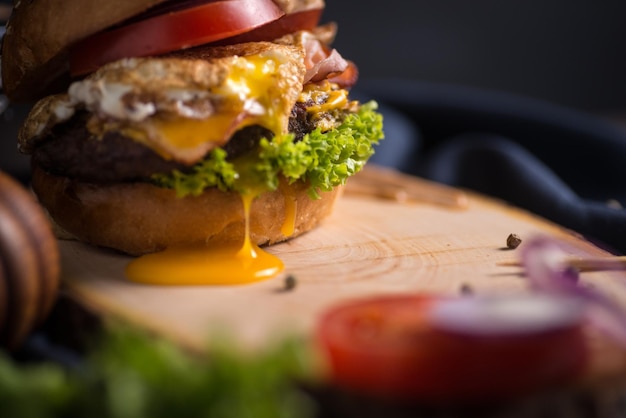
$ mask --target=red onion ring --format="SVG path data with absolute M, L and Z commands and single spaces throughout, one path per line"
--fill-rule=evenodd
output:
M 581 323 L 584 310 L 584 306 L 579 299 L 545 294 L 517 294 L 515 295 L 498 295 L 443 299 L 433 306 L 429 315 L 432 322 L 436 328 L 457 334 L 479 337 L 502 337 L 532 335 L 568 328 Z
M 546 294 L 568 298 L 576 298 L 585 304 L 585 317 L 592 326 L 626 347 L 626 309 L 616 302 L 616 300 L 597 290 L 586 286 L 577 279 L 576 275 L 567 265 L 566 259 L 573 251 L 564 243 L 545 236 L 537 236 L 528 241 L 522 249 L 521 261 L 525 271 L 525 276 L 536 291 Z

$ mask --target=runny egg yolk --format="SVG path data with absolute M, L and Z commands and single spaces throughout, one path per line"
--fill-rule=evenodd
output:
M 285 269 L 280 259 L 257 246 L 250 240 L 250 208 L 255 197 L 264 191 L 263 186 L 255 184 L 256 176 L 246 173 L 254 161 L 239 160 L 240 178 L 248 192 L 241 195 L 244 209 L 245 233 L 242 242 L 221 246 L 197 244 L 191 246 L 173 247 L 160 252 L 142 256 L 132 261 L 126 268 L 126 276 L 133 282 L 157 285 L 226 285 L 250 283 L 274 277 Z M 202 132 L 213 132 L 219 138 L 236 125 L 237 129 L 249 124 L 258 123 L 278 133 L 281 128 L 275 115 L 280 113 L 278 107 L 285 103 L 260 93 L 269 90 L 266 74 L 274 71 L 273 60 L 249 59 L 241 62 L 241 66 L 236 68 L 221 93 L 228 97 L 237 96 L 241 99 L 256 97 L 256 103 L 265 109 L 258 115 L 251 114 L 244 120 L 234 122 L 240 109 L 221 118 L 213 118 L 207 121 L 170 122 L 157 124 L 158 129 L 169 144 L 179 150 L 195 147 L 207 139 L 198 135 Z M 316 112 L 345 107 L 348 103 L 346 90 L 335 89 L 329 82 L 308 86 L 301 94 L 300 101 L 311 101 L 316 104 L 309 110 Z M 297 208 L 295 196 L 284 187 L 285 205 L 285 221 L 280 229 L 285 238 L 294 234 Z
M 254 176 L 241 173 L 240 181 L 244 181 L 244 188 L 252 191 L 241 195 L 244 208 L 245 229 L 244 242 L 218 246 L 198 244 L 190 246 L 168 248 L 161 252 L 145 255 L 134 260 L 126 267 L 126 275 L 131 281 L 148 284 L 169 285 L 245 284 L 273 277 L 285 269 L 282 261 L 277 257 L 263 250 L 250 240 L 250 208 L 254 197 L 265 190 L 261 186 L 254 184 Z M 157 130 L 169 148 L 174 148 L 179 152 L 196 147 L 207 141 L 218 141 L 230 131 L 251 124 L 258 123 L 277 133 L 282 130 L 283 122 L 277 115 L 286 113 L 280 108 L 288 103 L 281 96 L 281 92 L 272 89 L 274 81 L 269 75 L 276 73 L 278 64 L 269 57 L 249 57 L 237 60 L 225 85 L 214 92 L 225 98 L 226 105 L 230 110 L 206 120 L 196 121 L 154 122 Z M 281 229 L 284 236 L 291 236 L 294 231 L 296 209 L 294 196 L 286 195 L 285 200 L 285 221 Z M 244 169 L 249 169 L 251 163 L 243 161 L 241 165 Z M 207 139 L 206 132 L 212 132 L 214 137 Z M 247 116 L 242 119 L 237 119 L 242 112 Z M 258 107 L 245 108 L 251 104 Z
M 172 247 L 160 252 L 144 255 L 130 262 L 126 268 L 126 276 L 132 281 L 140 283 L 156 285 L 226 285 L 250 283 L 270 278 L 275 276 L 284 270 L 284 264 L 279 258 L 263 250 L 251 241 L 249 226 L 250 209 L 254 194 L 242 194 L 242 201 L 244 206 L 245 224 L 245 235 L 242 243 L 236 243 L 220 246 L 209 246 L 200 244 L 178 247 Z M 290 199 L 286 199 L 286 220 L 283 226 L 283 231 L 293 232 L 293 223 L 295 219 L 295 202 L 287 203 Z

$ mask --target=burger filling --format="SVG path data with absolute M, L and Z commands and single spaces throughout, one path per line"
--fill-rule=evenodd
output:
M 333 71 L 345 71 L 348 65 L 336 52 L 325 54 L 312 34 L 301 34 L 276 43 L 264 42 L 188 50 L 169 57 L 121 60 L 105 66 L 84 80 L 73 84 L 67 94 L 47 98 L 36 105 L 20 135 L 20 146 L 24 152 L 33 153 L 35 163 L 52 173 L 89 182 L 145 181 L 176 190 L 179 196 L 200 194 L 207 186 L 241 192 L 273 190 L 278 186 L 280 176 L 291 182 L 301 180 L 309 183 L 311 197 L 344 183 L 346 178 L 358 172 L 373 153 L 373 145 L 383 138 L 382 121 L 374 102 L 363 105 L 348 99 L 348 92 L 332 79 Z M 325 58 L 314 60 L 306 53 L 310 50 Z
M 102 136 L 93 134 L 87 127 L 90 116 L 88 112 L 81 110 L 68 121 L 55 126 L 50 132 L 46 139 L 39 142 L 33 151 L 33 161 L 49 173 L 90 182 L 100 182 L 153 181 L 156 175 L 167 175 L 176 170 L 180 173 L 192 174 L 194 170 L 194 165 L 189 165 L 170 159 L 165 159 L 151 148 L 114 130 L 106 131 Z M 273 137 L 273 132 L 259 125 L 254 125 L 238 130 L 222 148 L 230 161 L 258 149 L 260 139 Z M 300 141 L 317 127 L 304 102 L 298 102 L 292 110 L 289 122 L 289 132 L 293 133 L 295 142 Z M 326 121 L 336 117 L 327 112 L 323 114 L 317 114 L 315 118 L 321 118 Z M 161 177 L 161 181 L 165 181 L 165 177 Z

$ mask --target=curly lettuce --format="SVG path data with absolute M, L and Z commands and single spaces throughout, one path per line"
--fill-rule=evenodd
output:
M 191 172 L 185 173 L 176 170 L 168 175 L 157 175 L 153 177 L 155 183 L 163 187 L 175 189 L 179 197 L 201 194 L 207 187 L 216 187 L 223 191 L 231 190 L 245 192 L 252 187 L 259 189 L 259 183 L 264 190 L 276 190 L 281 175 L 291 182 L 303 180 L 308 182 L 310 198 L 318 198 L 320 191 L 329 191 L 337 186 L 345 184 L 347 178 L 357 173 L 374 153 L 374 148 L 384 137 L 382 115 L 377 112 L 377 103 L 372 101 L 362 105 L 356 113 L 348 114 L 338 127 L 328 132 L 323 132 L 318 128 L 304 136 L 301 141 L 295 141 L 295 136 L 289 133 L 260 141 L 258 152 L 252 160 L 248 156 L 229 161 L 225 151 L 218 149 L 213 150 L 205 160 L 194 166 Z

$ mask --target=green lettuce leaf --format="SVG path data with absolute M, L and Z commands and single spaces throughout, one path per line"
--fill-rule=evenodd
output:
M 319 128 L 304 136 L 301 141 L 295 142 L 293 134 L 280 135 L 270 139 L 262 139 L 259 144 L 258 157 L 251 161 L 249 157 L 228 161 L 226 153 L 220 149 L 213 150 L 207 159 L 196 165 L 190 173 L 175 171 L 171 174 L 154 176 L 155 183 L 161 186 L 175 189 L 178 196 L 199 195 L 208 187 L 217 187 L 223 191 L 232 190 L 243 192 L 252 187 L 258 187 L 260 182 L 265 190 L 274 190 L 278 187 L 280 174 L 292 182 L 300 180 L 308 181 L 310 186 L 309 191 L 310 198 L 318 198 L 320 191 L 329 191 L 339 185 L 345 184 L 347 178 L 357 173 L 374 153 L 374 147 L 384 136 L 382 115 L 377 112 L 377 103 L 372 101 L 361 106 L 358 112 L 347 115 L 338 127 L 328 132 L 322 132 Z
M 313 355 L 301 340 L 286 338 L 258 352 L 246 351 L 227 336 L 214 337 L 206 355 L 199 354 L 193 355 L 165 340 L 156 338 L 140 330 L 124 326 L 117 326 L 105 331 L 94 347 L 86 353 L 79 368 L 69 370 L 54 362 L 18 364 L 0 351 L 0 416 L 10 418 L 55 418 L 78 417 L 101 418 L 169 418 L 173 417 L 268 418 L 311 418 L 314 414 L 314 401 L 297 386 L 298 382 L 317 380 Z

